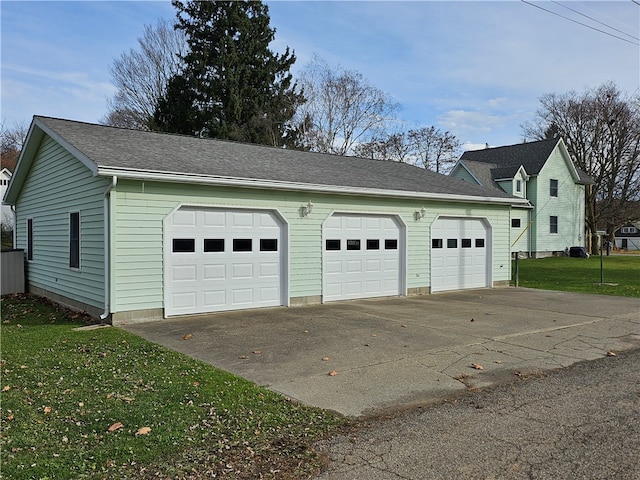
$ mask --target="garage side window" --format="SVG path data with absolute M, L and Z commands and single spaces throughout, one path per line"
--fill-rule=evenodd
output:
M 69 216 L 69 267 L 73 269 L 80 269 L 80 212 L 71 212 Z
M 174 238 L 172 242 L 172 253 L 191 253 L 195 252 L 195 239 L 189 238 Z
M 33 219 L 28 217 L 27 222 L 27 260 L 32 262 L 33 258 Z
M 436 239 L 432 239 L 432 248 L 436 249 L 440 249 L 443 248 L 443 239 L 438 238 Z
M 511 224 L 512 228 L 520 228 L 521 226 L 521 219 L 515 218 L 511 220 Z

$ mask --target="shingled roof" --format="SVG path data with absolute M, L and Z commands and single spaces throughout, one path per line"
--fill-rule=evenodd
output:
M 493 181 L 513 177 L 522 165 L 528 175 L 533 176 L 538 175 L 556 146 L 561 142 L 561 138 L 553 138 L 544 140 L 464 152 L 459 160 L 484 185 L 499 188 Z M 574 164 L 578 178 L 578 183 L 589 184 L 593 183 L 592 178 Z M 487 167 L 492 174 L 489 182 L 486 173 Z M 488 182 L 481 180 L 480 175 Z
M 99 176 L 117 175 L 121 178 L 141 178 L 185 182 L 215 183 L 225 180 L 248 186 L 264 186 L 266 181 L 273 188 L 282 188 L 325 191 L 329 192 L 413 196 L 421 198 L 447 198 L 461 200 L 508 203 L 519 199 L 495 189 L 472 185 L 463 181 L 403 163 L 315 153 L 211 139 L 125 129 L 48 117 L 35 116 L 31 130 L 37 129 L 51 136 L 86 163 Z

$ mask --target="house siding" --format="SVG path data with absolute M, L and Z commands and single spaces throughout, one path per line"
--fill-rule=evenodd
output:
M 469 173 L 467 169 L 457 164 L 454 169 L 450 174 L 450 176 L 466 181 L 475 185 L 479 185 L 478 181 Z
M 530 199 L 535 207 L 533 214 L 536 219 L 537 228 L 534 233 L 534 242 L 533 249 L 538 257 L 565 251 L 567 247 L 584 245 L 584 215 L 585 207 L 584 186 L 576 183 L 561 152 L 556 147 L 533 183 L 534 188 L 529 187 Z M 558 234 L 549 234 L 550 216 L 556 216 L 558 220 Z M 558 197 L 550 196 L 550 179 L 558 180 Z
M 460 204 L 448 202 L 426 202 L 401 199 L 234 188 L 174 184 L 159 182 L 120 181 L 112 193 L 112 230 L 111 243 L 112 288 L 111 309 L 113 313 L 137 310 L 163 309 L 163 221 L 178 205 L 192 205 L 228 208 L 240 207 L 278 210 L 288 223 L 289 235 L 289 294 L 291 299 L 318 298 L 322 295 L 322 224 L 334 212 L 345 212 L 398 215 L 407 226 L 407 259 L 406 286 L 409 291 L 427 291 L 430 283 L 430 225 L 439 215 L 487 218 L 493 229 L 493 282 L 506 282 L 510 279 L 509 244 L 509 206 Z M 300 208 L 310 201 L 314 204 L 313 211 L 307 218 L 300 215 Z M 419 220 L 414 219 L 414 212 L 423 207 L 427 210 L 425 217 Z
M 27 249 L 27 218 L 33 218 L 33 260 L 27 263 L 29 287 L 32 291 L 52 292 L 63 304 L 66 299 L 74 299 L 74 306 L 85 306 L 100 309 L 104 307 L 104 242 L 103 194 L 109 182 L 105 179 L 95 177 L 82 163 L 49 137 L 45 136 L 40 145 L 27 178 L 16 203 L 16 240 L 17 248 Z M 69 213 L 75 211 L 80 212 L 80 269 L 69 268 Z

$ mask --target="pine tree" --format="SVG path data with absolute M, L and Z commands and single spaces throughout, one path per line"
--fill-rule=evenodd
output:
M 173 1 L 173 5 L 178 10 L 176 27 L 185 33 L 189 49 L 183 58 L 184 64 L 183 72 L 170 81 L 165 96 L 159 103 L 154 120 L 160 130 L 271 145 L 289 145 L 295 137 L 289 122 L 299 104 L 304 100 L 288 71 L 295 61 L 295 55 L 287 49 L 281 56 L 268 49 L 276 31 L 269 26 L 270 19 L 267 6 L 258 1 Z

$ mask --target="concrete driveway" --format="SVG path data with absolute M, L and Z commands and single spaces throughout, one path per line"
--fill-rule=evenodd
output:
M 527 289 L 499 288 L 419 296 L 350 301 L 311 306 L 229 312 L 120 326 L 125 330 L 233 373 L 299 401 L 350 416 L 374 415 L 388 410 L 436 401 L 469 388 L 485 386 L 548 369 L 562 367 L 640 345 L 640 299 L 576 294 Z

